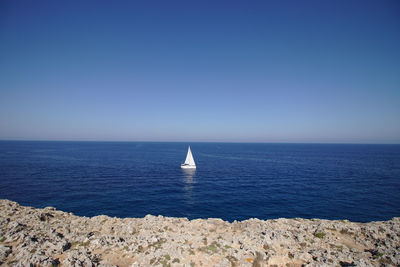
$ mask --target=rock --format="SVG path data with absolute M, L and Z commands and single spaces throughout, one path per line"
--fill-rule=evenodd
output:
M 71 244 L 72 243 L 66 242 L 62 245 L 62 251 L 65 251 L 71 248 Z
M 11 247 L 5 246 L 1 244 L 0 245 L 0 264 L 2 264 L 10 253 L 11 253 L 12 250 Z
M 19 206 L 17 203 L 6 200 L 0 200 L 0 260 L 2 265 L 15 266 L 101 266 L 105 267 L 120 266 L 277 266 L 400 266 L 400 217 L 388 221 L 364 223 L 355 223 L 348 221 L 335 221 L 315 219 L 309 220 L 300 218 L 267 220 L 251 219 L 245 221 L 229 223 L 216 218 L 189 220 L 185 218 L 175 218 L 147 215 L 143 218 L 112 218 L 102 215 L 90 218 L 77 216 L 57 210 L 51 207 L 40 209 Z

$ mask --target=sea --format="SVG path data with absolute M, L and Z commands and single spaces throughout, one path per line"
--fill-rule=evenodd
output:
M 81 216 L 106 215 L 120 217 L 142 217 L 148 214 L 190 218 L 219 218 L 229 221 L 251 219 L 300 218 L 344 219 L 359 222 L 385 220 L 400 216 L 400 145 L 322 144 L 247 143 L 127 142 L 17 141 L 0 141 L 0 198 L 16 201 L 20 204 L 41 208 L 49 206 Z M 181 169 L 180 164 L 184 162 L 189 144 L 197 166 L 195 170 Z

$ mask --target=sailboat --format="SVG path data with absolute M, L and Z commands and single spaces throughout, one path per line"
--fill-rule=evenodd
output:
M 183 163 L 185 164 L 181 164 L 181 168 L 188 169 L 195 169 L 196 167 L 193 157 L 193 156 L 191 152 L 190 146 L 189 145 L 188 151 L 185 162 Z

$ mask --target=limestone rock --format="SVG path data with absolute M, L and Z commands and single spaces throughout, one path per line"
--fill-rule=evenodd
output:
M 388 221 L 364 223 L 314 219 L 309 220 L 299 218 L 266 220 L 252 219 L 230 223 L 217 218 L 189 220 L 185 218 L 176 218 L 148 215 L 143 218 L 113 218 L 102 215 L 89 218 L 76 216 L 71 213 L 59 211 L 52 207 L 37 209 L 21 206 L 14 202 L 0 199 L 0 264 L 6 266 L 99 266 L 103 267 L 128 266 L 291 266 L 400 266 L 400 217 Z

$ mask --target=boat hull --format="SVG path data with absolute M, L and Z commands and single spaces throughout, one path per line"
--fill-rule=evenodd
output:
M 182 164 L 181 167 L 183 169 L 194 169 L 197 167 L 194 165 L 186 165 Z

